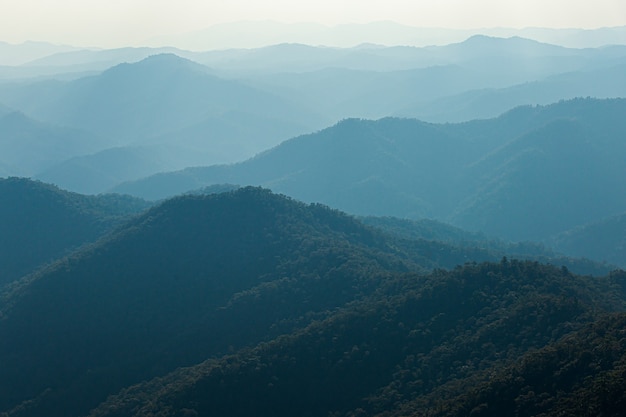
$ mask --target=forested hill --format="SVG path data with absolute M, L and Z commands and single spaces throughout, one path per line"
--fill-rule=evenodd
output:
M 168 201 L 146 212 L 104 239 L 8 287 L 0 299 L 0 393 L 0 411 L 16 408 L 16 415 L 39 415 L 58 416 L 81 415 L 121 388 L 184 366 L 288 332 L 375 289 L 394 271 L 420 270 L 419 265 L 405 253 L 395 249 L 378 233 L 348 216 L 317 205 L 308 206 L 260 189 L 246 188 L 234 192 L 207 196 L 187 196 Z M 414 259 L 428 260 L 415 253 Z
M 117 195 L 88 196 L 67 192 L 48 184 L 21 178 L 0 179 L 0 257 L 0 286 L 16 279 L 42 265 L 68 253 L 73 249 L 87 242 L 93 241 L 134 214 L 148 207 L 149 203 L 137 198 Z
M 623 314 L 599 320 L 595 326 L 573 333 L 597 319 L 593 312 L 624 307 L 624 273 L 596 281 L 574 276 L 564 270 L 528 262 L 505 261 L 498 264 L 469 265 L 451 272 L 439 271 L 425 278 L 407 274 L 388 281 L 370 298 L 351 305 L 290 335 L 218 359 L 205 362 L 127 389 L 109 399 L 89 415 L 95 417 L 160 416 L 330 416 L 405 416 L 458 415 L 502 416 L 518 409 L 519 415 L 530 416 L 535 409 L 557 416 L 563 410 L 582 410 L 571 406 L 577 395 L 583 394 L 592 411 L 596 405 L 608 405 L 608 414 L 574 414 L 617 416 L 625 398 Z M 621 403 L 612 404 L 603 398 L 606 392 Z
M 166 201 L 130 220 L 100 240 L 5 288 L 0 297 L 0 411 L 12 417 L 83 416 L 114 394 L 123 392 L 93 413 L 107 413 L 121 409 L 118 415 L 132 415 L 147 404 L 131 405 L 145 397 L 166 405 L 157 411 L 179 413 L 196 408 L 201 415 L 212 415 L 209 391 L 220 397 L 222 414 L 236 415 L 247 404 L 268 394 L 258 410 L 282 410 L 300 414 L 321 415 L 361 406 L 362 398 L 375 399 L 380 388 L 396 383 L 396 370 L 411 352 L 423 354 L 414 371 L 431 369 L 423 395 L 449 380 L 469 362 L 477 372 L 499 364 L 497 358 L 514 357 L 533 347 L 541 347 L 604 311 L 623 310 L 624 298 L 619 274 L 606 278 L 579 277 L 562 268 L 503 259 L 499 264 L 469 265 L 451 272 L 437 271 L 425 277 L 426 270 L 492 256 L 479 248 L 460 248 L 436 242 L 401 240 L 368 227 L 350 216 L 317 204 L 307 205 L 259 188 L 248 187 L 220 194 L 183 196 Z M 148 379 L 166 377 L 179 367 L 193 367 L 170 387 L 140 394 L 132 401 L 122 390 Z M 224 373 L 224 385 L 214 386 L 214 379 L 188 384 L 217 362 Z M 347 391 L 340 401 L 331 395 L 341 387 Z M 266 371 L 280 379 L 264 381 Z

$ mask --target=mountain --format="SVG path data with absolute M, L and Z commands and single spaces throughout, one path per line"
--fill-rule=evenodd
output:
M 626 385 L 623 374 L 626 363 L 623 329 L 626 324 L 626 315 L 620 313 L 605 317 L 564 338 L 556 343 L 525 355 L 515 363 L 492 375 L 489 379 L 439 404 L 434 416 L 463 416 L 467 415 L 494 416 L 512 413 L 521 416 L 597 415 L 618 416 L 622 414 L 626 401 L 624 394 Z M 404 412 L 412 407 L 404 407 Z
M 364 120 L 348 119 L 331 128 L 292 139 L 243 163 L 188 169 L 170 174 L 158 174 L 145 180 L 116 187 L 121 192 L 140 195 L 149 198 L 160 198 L 214 183 L 226 183 L 262 185 L 309 202 L 317 201 L 356 214 L 376 214 L 403 215 L 410 212 L 416 217 L 423 217 L 431 211 L 433 205 L 442 203 L 429 198 L 431 192 L 444 200 L 448 194 L 444 187 L 463 165 L 459 160 L 472 152 L 469 142 L 448 135 L 438 127 L 414 120 L 384 119 L 376 122 Z M 400 191 L 410 188 L 416 191 L 405 193 Z M 387 209 L 391 206 L 396 208 L 391 212 Z M 447 159 L 440 160 L 444 153 Z
M 623 96 L 623 78 L 626 50 L 624 46 L 590 49 L 564 48 L 517 37 L 499 38 L 478 35 L 456 44 L 418 48 L 404 46 L 384 47 L 377 45 L 364 45 L 350 49 L 320 48 L 303 45 L 286 44 L 246 51 L 207 52 L 194 59 L 228 74 L 238 74 L 250 84 L 295 101 L 301 99 L 333 120 L 349 117 L 376 118 L 390 116 L 413 117 L 432 122 L 455 122 L 496 116 L 516 106 L 524 104 L 547 104 L 564 99 L 589 96 L 598 98 Z
M 404 25 L 389 21 L 380 21 L 363 24 L 344 24 L 333 26 L 327 26 L 305 22 L 289 24 L 271 21 L 245 21 L 214 25 L 205 29 L 176 36 L 167 36 L 150 40 L 149 45 L 175 45 L 182 48 L 199 51 L 209 49 L 240 48 L 254 48 L 287 42 L 295 42 L 312 45 L 325 45 L 329 47 L 349 47 L 363 43 L 386 45 L 406 45 L 417 46 L 442 45 L 461 41 L 471 36 L 479 34 L 501 37 L 509 37 L 518 36 L 573 48 L 590 48 L 611 45 L 626 44 L 626 27 L 615 27 L 592 29 L 560 29 L 531 27 L 519 29 L 509 28 L 454 29 L 430 27 L 416 27 Z
M 393 114 L 404 117 L 413 117 L 432 122 L 461 122 L 476 119 L 492 118 L 516 106 L 525 105 L 545 105 L 562 100 L 572 99 L 578 97 L 610 98 L 626 96 L 626 63 L 622 60 L 606 68 L 598 68 L 579 71 L 567 72 L 502 88 L 490 88 L 472 89 L 456 94 L 445 97 L 436 97 L 427 102 L 419 101 L 397 110 Z
M 439 221 L 428 219 L 414 220 L 391 217 L 382 217 L 366 216 L 358 219 L 366 225 L 377 228 L 385 233 L 403 240 L 423 242 L 437 242 L 442 245 L 439 249 L 440 253 L 447 251 L 449 246 L 462 253 L 466 253 L 465 261 L 489 261 L 498 260 L 506 257 L 523 260 L 530 260 L 548 264 L 564 266 L 575 273 L 583 275 L 601 276 L 607 274 L 618 267 L 621 263 L 614 261 L 607 262 L 602 256 L 596 256 L 603 251 L 594 252 L 587 249 L 581 244 L 578 252 L 568 250 L 554 240 L 548 240 L 548 246 L 539 242 L 512 242 L 491 238 L 481 233 L 467 231 Z M 438 260 L 444 265 L 451 265 L 452 262 L 444 260 L 450 255 L 440 257 L 431 252 L 428 256 Z M 606 253 L 610 253 L 609 242 L 604 245 L 607 249 Z M 621 260 L 618 255 L 611 258 Z M 619 232 L 613 234 L 619 235 Z
M 31 67 L 41 67 L 48 68 L 55 67 L 64 68 L 79 67 L 84 70 L 103 71 L 120 64 L 125 63 L 134 63 L 156 55 L 167 54 L 183 55 L 186 52 L 175 48 L 162 47 L 160 48 L 151 48 L 143 47 L 139 48 L 125 47 L 126 48 L 104 49 L 84 49 L 60 52 L 29 61 L 21 66 L 26 68 Z
M 0 239 L 0 286 L 13 281 L 58 258 L 68 254 L 74 249 L 86 243 L 94 241 L 119 224 L 130 215 L 147 208 L 148 204 L 144 201 L 126 196 L 106 195 L 95 197 L 89 197 L 64 191 L 50 185 L 22 178 L 0 179 L 0 228 L 2 232 Z
M 51 183 L 70 191 L 85 194 L 95 194 L 102 193 L 116 184 L 133 179 L 139 179 L 157 172 L 170 169 L 179 165 L 163 161 L 164 155 L 156 149 L 143 147 L 113 147 L 92 154 L 70 158 L 38 172 L 34 178 L 45 182 Z
M 84 78 L 57 86 L 49 95 L 35 99 L 27 95 L 29 91 L 41 89 L 37 84 L 11 90 L 5 103 L 39 119 L 92 130 L 105 136 L 133 142 L 180 129 L 232 109 L 273 118 L 280 114 L 285 120 L 300 121 L 305 126 L 311 118 L 298 111 L 296 105 L 287 103 L 269 94 L 257 91 L 234 81 L 224 80 L 211 75 L 208 68 L 171 54 L 163 54 L 150 57 L 133 64 L 120 64 L 96 76 Z
M 616 398 L 623 399 L 623 346 L 619 340 L 625 314 L 599 320 L 595 327 L 583 327 L 590 321 L 589 308 L 603 298 L 606 282 L 591 283 L 555 268 L 514 261 L 498 264 L 474 265 L 425 277 L 405 276 L 384 285 L 370 298 L 348 306 L 323 320 L 315 322 L 299 331 L 218 359 L 213 359 L 125 389 L 91 412 L 89 416 L 206 415 L 243 416 L 253 414 L 277 416 L 303 415 L 314 416 L 337 415 L 451 415 L 449 409 L 458 408 L 458 415 L 468 415 L 467 402 L 486 415 L 505 415 L 515 409 L 532 413 L 516 402 L 526 399 L 557 415 L 560 404 L 540 401 L 558 394 L 560 398 L 576 393 L 577 388 L 586 389 L 592 402 L 603 402 L 602 380 Z M 551 396 L 537 398 L 524 396 L 535 387 L 538 397 L 546 390 Z M 483 405 L 471 396 L 476 392 L 489 395 Z M 504 377 L 510 382 L 498 391 L 482 388 L 497 386 Z M 525 372 L 507 374 L 508 366 L 523 367 Z M 587 361 L 580 364 L 573 362 L 580 351 Z M 586 340 L 582 347 L 572 343 L 572 339 Z M 623 308 L 623 292 L 616 291 L 620 298 L 617 304 Z M 587 374 L 576 374 L 588 364 Z M 597 359 L 602 365 L 590 364 L 588 360 Z
M 20 112 L 14 111 L 0 116 L 0 164 L 5 165 L 12 175 L 19 175 L 32 176 L 41 171 L 49 168 L 74 156 L 83 155 L 97 151 L 106 147 L 107 143 L 102 137 L 84 130 L 56 126 L 52 124 L 36 121 Z
M 621 161 L 626 154 L 626 147 L 619 138 L 619 132 L 626 130 L 626 125 L 620 115 L 622 105 L 615 101 L 599 101 L 593 108 L 586 108 L 586 102 L 576 99 L 561 106 L 572 108 L 572 119 L 555 119 L 538 129 L 521 136 L 501 147 L 470 167 L 465 178 L 469 180 L 466 185 L 473 188 L 470 181 L 475 181 L 476 190 L 461 203 L 451 218 L 453 223 L 471 230 L 480 230 L 485 233 L 517 240 L 539 240 L 583 224 L 621 212 L 626 205 L 626 184 L 623 180 L 626 171 Z M 583 110 L 588 115 L 576 118 L 574 113 Z M 603 200 L 601 206 L 595 203 Z
M 585 256 L 617 265 L 626 269 L 626 213 L 618 215 L 609 217 L 589 224 L 583 225 L 559 234 L 553 238 L 551 242 L 553 246 L 559 250 L 572 256 Z
M 502 340 L 488 350 L 483 367 L 503 357 L 544 345 L 590 320 L 590 313 L 622 308 L 624 301 L 616 276 L 605 278 L 578 277 L 560 268 L 503 259 L 500 264 L 471 265 L 448 272 L 440 269 L 428 276 L 414 274 L 435 267 L 450 267 L 476 257 L 476 251 L 452 247 L 436 242 L 399 240 L 365 226 L 351 217 L 318 204 L 308 205 L 253 187 L 220 194 L 184 196 L 168 200 L 127 221 L 106 237 L 4 288 L 0 298 L 0 366 L 2 371 L 0 409 L 10 416 L 81 416 L 103 403 L 94 413 L 119 411 L 120 415 L 132 415 L 123 390 L 145 380 L 165 381 L 184 376 L 168 387 L 179 386 L 177 392 L 185 396 L 190 375 L 202 376 L 206 366 L 223 363 L 224 388 L 245 396 L 248 389 L 279 389 L 268 397 L 268 408 L 279 398 L 293 398 L 293 410 L 310 405 L 299 393 L 311 392 L 310 399 L 325 397 L 300 388 L 306 379 L 313 389 L 333 374 L 339 378 L 323 385 L 331 391 L 351 378 L 361 379 L 362 384 L 350 383 L 340 407 L 351 407 L 390 382 L 407 351 L 424 352 L 424 363 L 442 373 L 440 381 L 432 379 L 423 394 L 451 375 L 435 364 L 446 356 L 436 347 L 446 343 L 463 358 L 467 345 L 475 352 L 489 340 Z M 246 403 L 235 396 L 224 396 L 208 380 L 192 387 L 205 397 L 202 385 L 223 399 L 223 409 Z M 255 382 L 256 365 L 279 378 L 259 385 Z M 331 411 L 332 402 L 321 402 L 311 410 Z M 185 398 L 176 403 L 172 409 L 190 408 Z M 472 334 L 469 345 L 461 343 L 460 334 Z M 299 375 L 305 378 L 297 381 L 288 375 Z M 203 407 L 205 400 L 190 399 Z M 110 397 L 120 391 L 124 399 Z M 130 402 L 142 401 L 143 393 Z M 289 385 L 294 391 L 282 392 Z M 174 397 L 160 388 L 167 398 Z
M 292 100 L 303 99 L 313 107 L 318 108 L 331 119 L 339 119 L 348 117 L 379 118 L 395 114 L 414 104 L 417 99 L 421 103 L 426 103 L 465 91 L 480 88 L 509 86 L 511 82 L 503 77 L 494 77 L 454 64 L 445 64 L 391 71 L 353 69 L 332 67 L 313 71 L 285 73 L 271 73 L 247 78 L 252 85 L 275 93 Z M 423 61 L 408 61 L 413 65 Z M 381 62 L 388 62 L 387 58 L 381 58 Z
M 3 379 L 0 409 L 9 410 L 21 404 L 52 415 L 84 414 L 108 395 L 126 386 L 246 345 L 286 331 L 350 301 L 385 278 L 388 270 L 404 270 L 416 268 L 376 239 L 377 234 L 348 217 L 319 206 L 307 206 L 255 189 L 244 189 L 233 193 L 207 196 L 190 196 L 168 201 L 133 220 L 105 239 L 15 284 L 5 291 L 1 301 L 0 340 Z M 46 333 L 46 342 L 32 344 Z M 24 327 L 25 320 L 33 324 Z
M 121 185 L 112 190 L 154 200 L 211 184 L 227 183 L 261 185 L 305 201 L 321 202 L 353 214 L 437 219 L 470 230 L 509 240 L 546 239 L 555 234 L 623 211 L 626 206 L 624 184 L 626 151 L 620 133 L 626 130 L 623 114 L 626 109 L 626 101 L 622 99 L 607 100 L 577 99 L 546 106 L 521 107 L 494 119 L 455 124 L 430 124 L 408 119 L 383 119 L 376 121 L 350 119 L 316 133 L 295 138 L 249 160 L 239 164 L 192 168 Z
M 428 219 L 412 220 L 386 216 L 386 217 L 367 216 L 359 218 L 364 224 L 381 229 L 388 233 L 410 240 L 423 239 L 459 244 L 466 242 L 470 245 L 475 246 L 484 244 L 489 240 L 486 236 L 479 233 L 472 233 L 439 221 Z
M 134 63 L 158 54 L 174 53 L 181 56 L 186 56 L 185 52 L 174 48 L 132 48 L 105 49 L 89 49 L 71 48 L 42 56 L 38 56 L 16 65 L 6 66 L 0 66 L 0 78 L 9 81 L 31 82 L 38 80 L 50 79 L 71 81 L 88 76 L 94 76 L 114 66 L 124 63 Z
M 98 75 L 67 82 L 51 80 L 29 83 L 13 83 L 0 86 L 0 96 L 4 102 L 32 117 L 50 123 L 90 131 L 108 140 L 108 148 L 120 148 L 102 155 L 96 155 L 102 148 L 92 150 L 88 159 L 105 168 L 99 178 L 94 171 L 85 171 L 83 161 L 72 161 L 57 167 L 46 166 L 35 172 L 46 180 L 59 180 L 58 185 L 69 188 L 75 187 L 72 178 L 81 178 L 81 187 L 72 189 L 83 192 L 98 193 L 120 181 L 135 179 L 135 175 L 121 177 L 114 168 L 135 157 L 141 147 L 143 154 L 136 171 L 142 175 L 202 164 L 233 162 L 245 159 L 286 139 L 324 125 L 326 121 L 298 103 L 289 102 L 276 96 L 247 86 L 239 82 L 215 77 L 206 67 L 170 54 L 153 56 L 133 64 L 121 64 Z M 111 155 L 120 155 L 120 160 L 110 161 Z M 83 155 L 69 154 L 66 159 Z M 86 181 L 93 177 L 92 183 Z
M 40 42 L 30 41 L 19 44 L 13 44 L 0 41 L 0 66 L 17 66 L 36 59 L 53 54 L 72 51 L 77 49 L 79 49 L 71 46 L 56 45 L 45 42 Z

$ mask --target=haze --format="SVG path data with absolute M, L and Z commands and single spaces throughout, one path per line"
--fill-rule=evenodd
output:
M 310 22 L 330 26 L 353 23 L 364 23 L 387 20 L 410 26 L 458 29 L 504 27 L 514 28 L 535 27 L 558 28 L 583 28 L 588 29 L 626 25 L 626 3 L 620 0 L 577 1 L 561 0 L 504 1 L 500 0 L 436 0 L 418 1 L 390 0 L 383 2 L 371 0 L 345 0 L 341 1 L 321 0 L 314 2 L 279 0 L 266 1 L 236 0 L 217 0 L 207 1 L 189 0 L 171 1 L 159 0 L 155 1 L 141 0 L 124 1 L 68 0 L 61 1 L 41 0 L 1 0 L 0 5 L 0 41 L 19 43 L 32 40 L 79 46 L 113 47 L 151 45 L 158 40 L 172 40 L 176 36 L 229 22 L 270 20 L 283 23 Z

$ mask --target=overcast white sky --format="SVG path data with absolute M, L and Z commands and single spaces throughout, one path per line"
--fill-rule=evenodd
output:
M 626 25 L 626 0 L 351 0 L 137 0 L 0 0 L 0 41 L 19 43 L 25 40 L 37 40 L 83 46 L 87 45 L 108 47 L 130 45 L 140 45 L 146 40 L 157 36 L 178 34 L 203 29 L 215 24 L 246 20 L 273 20 L 286 23 L 315 22 L 330 25 L 388 20 L 408 25 L 426 27 L 463 28 L 509 27 L 594 28 Z

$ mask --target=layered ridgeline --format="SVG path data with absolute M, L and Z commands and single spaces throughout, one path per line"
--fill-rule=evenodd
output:
M 617 272 L 606 278 L 579 277 L 562 268 L 505 259 L 498 263 L 465 266 L 448 273 L 440 269 L 430 275 L 416 274 L 438 266 L 450 267 L 468 260 L 494 259 L 487 251 L 420 240 L 400 240 L 365 226 L 354 218 L 319 205 L 307 205 L 254 187 L 220 194 L 184 196 L 168 200 L 133 219 L 99 241 L 4 288 L 0 300 L 0 410 L 10 416 L 82 416 L 90 413 L 124 415 L 163 413 L 209 415 L 212 408 L 233 416 L 252 410 L 327 416 L 330 411 L 391 410 L 399 397 L 418 401 L 458 377 L 480 378 L 519 357 L 531 348 L 540 348 L 592 320 L 602 312 L 624 309 L 623 276 Z M 147 380 L 152 381 L 134 388 L 127 388 Z
M 85 155 L 105 149 L 110 143 L 97 135 L 80 129 L 60 127 L 49 123 L 38 122 L 22 113 L 8 109 L 5 113 L 0 107 L 0 166 L 6 166 L 6 174 L 0 173 L 0 175 L 10 175 L 32 176 L 48 169 L 73 156 Z
M 586 256 L 595 259 L 601 259 L 625 269 L 626 267 L 626 212 L 622 214 L 605 218 L 595 222 L 578 227 L 555 236 L 551 242 L 552 246 L 573 256 Z
M 67 254 L 83 244 L 94 241 L 126 220 L 132 215 L 148 207 L 149 203 L 133 197 L 114 195 L 86 196 L 61 190 L 51 185 L 20 178 L 0 179 L 0 260 L 0 286 L 19 278 L 41 266 Z
M 383 119 L 376 121 L 350 119 L 316 133 L 295 138 L 249 160 L 238 164 L 186 169 L 182 171 L 156 175 L 143 180 L 121 185 L 113 189 L 153 200 L 214 183 L 228 183 L 261 185 L 305 201 L 318 201 L 351 213 L 363 215 L 390 215 L 417 219 L 426 217 L 448 222 L 466 229 L 511 240 L 540 240 L 579 226 L 621 213 L 626 209 L 626 146 L 622 138 L 626 128 L 626 100 L 575 99 L 546 106 L 519 107 L 497 118 L 457 124 L 430 124 L 408 119 Z
M 154 55 L 133 64 L 123 63 L 98 74 L 69 81 L 51 80 L 5 83 L 0 86 L 0 102 L 23 113 L 31 118 L 51 124 L 71 127 L 84 132 L 82 148 L 68 149 L 66 156 L 27 174 L 77 192 L 100 193 L 121 181 L 138 178 L 157 172 L 192 166 L 208 161 L 215 163 L 242 160 L 279 143 L 287 138 L 325 126 L 329 122 L 302 103 L 296 103 L 237 81 L 218 77 L 207 67 L 171 54 Z M 31 152 L 51 158 L 55 156 L 45 144 L 34 143 Z M 90 136 L 98 136 L 105 144 L 87 152 L 81 151 L 90 141 Z M 3 158 L 14 159 L 12 147 L 5 145 Z M 21 148 L 14 144 L 17 157 Z
M 626 97 L 626 46 L 580 49 L 566 48 L 515 37 L 505 39 L 474 35 L 463 42 L 442 46 L 420 48 L 403 46 L 389 47 L 367 44 L 352 48 L 315 47 L 296 44 L 282 44 L 263 48 L 192 52 L 168 48 L 124 48 L 112 50 L 69 50 L 14 67 L 0 68 L 0 77 L 10 79 L 0 85 L 0 102 L 36 120 L 86 131 L 81 146 L 57 154 L 43 143 L 33 143 L 33 152 L 43 157 L 66 156 L 31 173 L 18 169 L 21 146 L 9 141 L 17 149 L 14 157 L 10 148 L 4 147 L 2 157 L 16 164 L 0 168 L 8 175 L 30 175 L 70 190 L 85 193 L 100 193 L 121 182 L 140 178 L 153 173 L 193 166 L 240 161 L 296 135 L 313 131 L 348 117 L 375 118 L 393 116 L 417 118 L 431 122 L 453 122 L 496 116 L 520 104 L 546 104 L 575 97 Z M 95 133 L 104 139 L 106 146 L 83 152 L 84 146 Z

